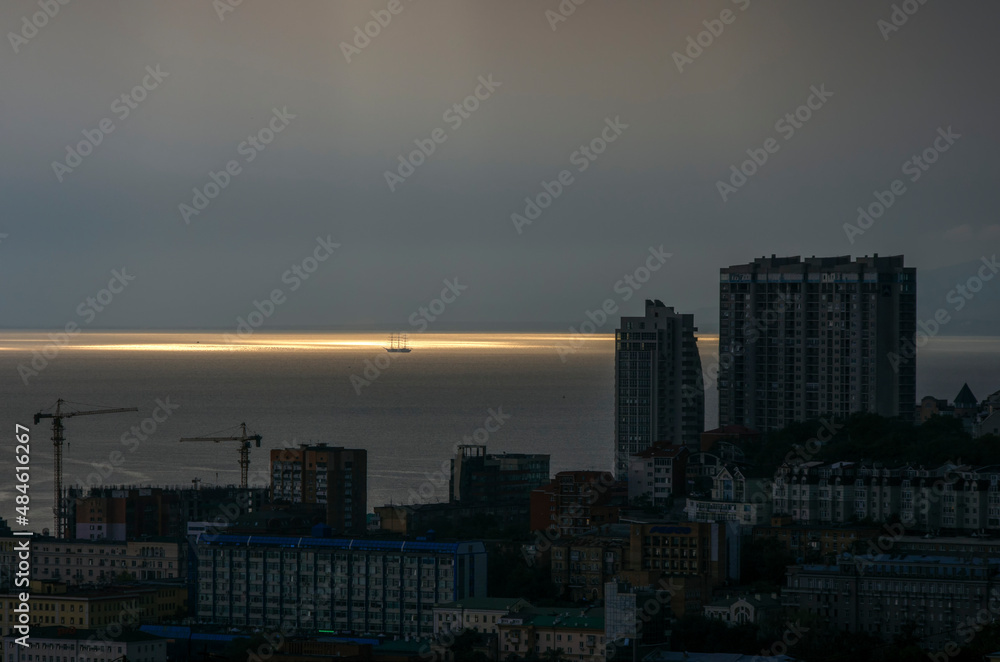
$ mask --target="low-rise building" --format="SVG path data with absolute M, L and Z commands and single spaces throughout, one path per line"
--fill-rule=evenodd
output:
M 472 518 L 489 518 L 501 525 L 525 529 L 528 522 L 528 506 L 526 501 L 522 504 L 509 502 L 492 504 L 486 503 L 475 503 L 470 505 L 454 502 L 448 502 L 406 505 L 389 505 L 374 507 L 380 530 L 407 536 L 427 534 L 432 529 L 439 530 L 440 526 L 459 522 Z
M 506 615 L 498 621 L 499 639 L 499 658 L 504 659 L 513 654 L 521 658 L 528 656 L 543 656 L 549 651 L 561 651 L 561 659 L 578 662 L 603 662 L 605 658 L 605 616 L 602 608 L 581 609 L 577 608 L 566 609 L 538 608 L 531 607 Z
M 685 513 L 689 520 L 706 522 L 719 521 L 731 521 L 739 523 L 744 531 L 748 532 L 754 526 L 765 523 L 771 514 L 770 480 L 747 478 L 739 465 L 731 463 L 716 465 L 717 473 L 712 477 L 710 494 L 697 497 L 689 497 L 686 502 Z
M 31 596 L 29 618 L 29 625 L 40 627 L 50 626 L 84 628 L 103 628 L 116 625 L 127 626 L 143 623 L 157 623 L 187 615 L 188 587 L 184 582 L 148 582 L 130 585 L 115 585 L 104 587 L 78 587 L 50 580 L 31 580 L 29 589 Z M 17 596 L 21 588 L 9 593 L 0 593 L 0 633 L 10 633 L 19 616 L 14 609 L 19 602 Z
M 32 628 L 29 647 L 17 645 L 14 634 L 3 637 L 4 662 L 111 662 L 118 660 L 133 662 L 167 662 L 166 641 L 159 637 L 133 630 L 118 631 L 116 635 L 111 631 L 68 627 L 49 626 Z
M 683 494 L 686 487 L 686 463 L 689 452 L 685 446 L 675 445 L 665 442 L 658 442 L 630 457 L 628 475 L 628 497 L 630 501 L 637 499 L 647 499 L 652 506 L 665 506 L 675 494 Z
M 63 581 L 72 585 L 87 584 L 107 584 L 120 579 L 149 580 L 182 579 L 186 577 L 187 549 L 185 544 L 174 538 L 151 538 L 127 541 L 107 540 L 69 540 L 52 537 L 34 536 L 31 545 L 31 579 Z M 9 541 L 16 540 L 12 538 L 0 538 L 0 548 Z
M 784 525 L 780 523 L 780 518 L 773 518 L 771 526 L 756 526 L 753 531 L 753 538 L 755 542 L 767 539 L 777 540 L 785 550 L 800 559 L 817 562 L 844 553 L 862 553 L 868 551 L 869 542 L 886 532 L 882 527 L 847 525 L 831 526 Z
M 177 538 L 185 536 L 189 521 L 227 522 L 241 515 L 262 510 L 269 503 L 269 488 L 241 488 L 235 485 L 202 487 L 196 486 L 103 486 L 86 488 L 77 486 L 67 488 L 68 516 L 74 538 L 78 540 L 123 540 L 162 536 Z
M 781 602 L 777 593 L 767 594 L 755 593 L 753 594 L 739 594 L 727 595 L 716 599 L 704 607 L 704 615 L 709 618 L 713 618 L 732 626 L 751 624 L 760 625 L 781 612 L 782 607 Z
M 497 598 L 480 597 L 464 599 L 460 601 L 445 603 L 434 607 L 434 635 L 438 636 L 445 633 L 463 630 L 473 630 L 481 634 L 490 635 L 498 634 L 497 620 L 508 614 L 530 605 L 527 601 L 519 598 Z

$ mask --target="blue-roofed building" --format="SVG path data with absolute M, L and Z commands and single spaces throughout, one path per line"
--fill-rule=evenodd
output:
M 195 616 L 202 622 L 237 627 L 277 627 L 288 622 L 300 631 L 423 636 L 433 635 L 433 606 L 487 595 L 487 554 L 482 541 L 436 542 L 344 538 L 217 535 L 199 537 L 196 544 L 198 561 Z

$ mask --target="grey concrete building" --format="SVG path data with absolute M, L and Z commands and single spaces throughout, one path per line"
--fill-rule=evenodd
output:
M 859 411 L 912 420 L 915 404 L 916 269 L 904 266 L 904 256 L 874 257 L 783 257 L 759 258 L 750 263 L 720 269 L 720 314 L 719 425 L 739 424 L 766 431 L 781 428 L 792 422 L 830 416 L 841 417 Z
M 685 445 L 697 451 L 700 434 L 704 427 L 704 398 L 701 361 L 698 352 L 693 315 L 678 313 L 658 300 L 646 300 L 644 317 L 621 317 L 621 327 L 616 330 L 615 365 L 615 473 L 620 480 L 627 479 L 630 457 L 661 441 Z

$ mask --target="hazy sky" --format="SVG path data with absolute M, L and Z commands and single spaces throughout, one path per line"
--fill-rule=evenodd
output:
M 951 279 L 965 280 L 1000 242 L 997 101 L 1000 7 L 996 2 L 896 2 L 883 1 L 649 0 L 562 1 L 554 0 L 292 0 L 194 1 L 8 0 L 0 7 L 3 144 L 0 165 L 0 299 L 5 327 L 163 328 L 196 327 L 231 329 L 276 289 L 282 290 L 266 328 L 341 326 L 414 330 L 413 316 L 457 282 L 430 328 L 575 325 L 610 297 L 632 316 L 649 296 L 694 314 L 702 329 L 717 328 L 718 267 L 769 254 L 900 254 L 936 285 L 942 305 Z M 902 188 L 885 214 L 850 242 L 843 228 L 898 179 Z M 529 225 L 511 221 L 565 169 L 562 193 Z M 718 183 L 749 158 L 747 149 L 768 160 L 724 201 Z M 233 161 L 229 182 L 196 216 L 180 209 L 194 200 Z M 402 181 L 386 182 L 418 140 L 435 150 Z M 99 312 L 88 303 L 124 267 L 127 285 Z M 638 292 L 617 282 L 648 263 L 658 268 Z M 318 236 L 340 244 L 327 259 L 312 264 Z M 930 148 L 937 161 L 923 170 L 908 160 Z M 974 304 L 997 300 L 998 278 Z M 286 272 L 294 266 L 317 269 L 306 281 Z M 67 149 L 95 136 L 78 161 Z M 600 155 L 577 152 L 595 140 Z M 938 141 L 938 129 L 962 136 Z M 661 245 L 670 258 L 650 257 Z

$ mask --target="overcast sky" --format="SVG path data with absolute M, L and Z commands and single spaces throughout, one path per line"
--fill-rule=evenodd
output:
M 38 0 L 7 0 L 0 8 L 2 154 L 0 162 L 0 304 L 5 328 L 56 328 L 75 321 L 87 328 L 231 328 L 276 289 L 282 290 L 268 327 L 403 328 L 451 282 L 464 288 L 431 328 L 577 325 L 609 297 L 631 316 L 649 296 L 696 315 L 702 329 L 717 329 L 718 268 L 764 255 L 904 254 L 920 274 L 965 278 L 999 244 L 997 71 L 1000 6 L 994 2 L 905 1 L 896 11 L 889 0 L 786 1 L 748 0 L 588 0 L 581 5 L 553 0 L 282 0 L 125 2 L 74 0 L 42 14 Z M 844 227 L 898 179 L 902 190 L 880 218 L 849 238 Z M 565 170 L 561 194 L 529 224 L 513 219 Z M 78 310 L 124 268 L 127 284 L 102 311 Z M 719 191 L 749 151 L 768 158 L 741 186 Z M 667 254 L 638 291 L 617 281 L 641 268 L 660 245 Z M 196 197 L 231 160 L 235 173 L 206 207 Z M 401 178 L 398 157 L 408 158 L 419 142 L 435 150 Z M 919 172 L 903 164 L 930 148 L 936 161 Z M 318 236 L 341 245 L 314 265 Z M 285 272 L 294 266 L 317 269 L 306 281 Z M 246 140 L 267 127 L 260 139 L 274 139 L 260 151 Z M 573 153 L 593 142 L 602 154 Z M 799 109 L 798 127 L 783 118 Z

